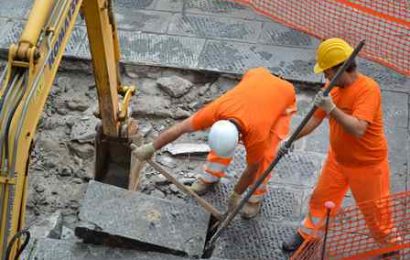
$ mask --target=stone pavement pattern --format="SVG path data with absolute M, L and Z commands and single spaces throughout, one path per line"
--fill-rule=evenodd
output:
M 179 0 L 151 0 L 129 1 L 122 0 L 116 2 L 116 10 L 124 62 L 201 70 L 217 71 L 225 73 L 240 74 L 249 67 L 265 65 L 274 72 L 284 74 L 287 78 L 309 82 L 319 82 L 321 79 L 311 73 L 317 40 L 277 24 L 238 5 L 222 1 L 210 0 L 185 1 Z M 215 256 L 227 258 L 284 259 L 288 258 L 280 250 L 280 242 L 291 234 L 303 216 L 310 192 L 316 181 L 321 164 L 326 154 L 328 142 L 328 125 L 326 121 L 311 136 L 298 142 L 296 151 L 281 161 L 270 183 L 271 188 L 261 215 L 254 220 L 246 221 L 237 218 L 222 236 L 215 251 Z M 389 143 L 389 158 L 391 163 L 392 179 L 391 186 L 393 192 L 408 191 L 410 187 L 409 160 L 409 129 L 410 84 L 409 79 L 377 64 L 359 59 L 359 69 L 379 82 L 382 91 L 386 135 Z M 26 0 L 13 1 L 1 0 L 0 18 L 0 48 L 5 48 L 17 39 L 32 1 Z M 67 49 L 67 56 L 82 58 L 89 58 L 85 28 L 80 20 Z M 232 179 L 227 179 L 210 194 L 205 197 L 223 211 L 226 204 L 226 197 L 232 189 Z M 299 113 L 292 122 L 295 127 L 310 107 L 311 93 L 299 93 L 298 98 Z M 244 165 L 243 150 L 238 149 L 234 162 L 229 168 L 229 172 L 239 174 Z M 351 205 L 354 201 L 348 193 L 344 205 Z

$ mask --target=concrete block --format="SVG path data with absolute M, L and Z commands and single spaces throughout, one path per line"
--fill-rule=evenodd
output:
M 176 254 L 201 255 L 203 250 L 210 217 L 209 213 L 199 207 L 179 202 L 173 202 L 153 197 L 137 192 L 133 192 L 99 182 L 91 181 L 81 207 L 79 217 L 85 224 L 76 228 L 76 235 L 88 242 L 101 243 L 130 248 L 148 248 Z

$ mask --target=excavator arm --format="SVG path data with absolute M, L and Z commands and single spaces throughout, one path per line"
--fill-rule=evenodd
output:
M 118 36 L 113 14 L 111 0 L 35 0 L 26 25 L 18 43 L 12 44 L 9 50 L 7 67 L 0 80 L 0 260 L 5 257 L 6 248 L 13 235 L 23 229 L 24 224 L 26 200 L 27 173 L 31 148 L 37 125 L 44 107 L 62 58 L 64 51 L 74 27 L 78 16 L 81 11 L 85 18 L 99 103 L 98 115 L 102 123 L 97 127 L 96 154 L 96 179 L 103 179 L 106 174 L 103 169 L 110 167 L 111 154 L 123 153 L 125 158 L 129 158 L 129 144 L 136 135 L 137 127 L 136 122 L 128 118 L 128 102 L 135 89 L 134 87 L 125 87 L 121 85 L 119 70 L 119 64 L 120 54 Z M 14 259 L 18 243 L 12 249 L 11 257 Z M 123 158 L 122 165 L 127 168 L 127 160 Z M 122 104 L 118 94 L 123 94 Z

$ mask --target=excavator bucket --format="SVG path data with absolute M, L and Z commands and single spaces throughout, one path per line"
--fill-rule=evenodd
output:
M 101 126 L 96 127 L 97 132 L 95 142 L 95 165 L 94 180 L 127 189 L 129 184 L 131 154 L 130 143 L 138 143 L 141 139 L 137 132 L 136 123 L 129 126 L 124 137 L 120 137 L 116 138 L 107 136 L 103 134 Z

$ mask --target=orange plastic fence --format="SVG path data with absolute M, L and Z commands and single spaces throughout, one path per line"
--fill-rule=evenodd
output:
M 325 252 L 325 259 L 365 259 L 386 254 L 394 255 L 382 259 L 410 259 L 410 191 L 395 194 L 391 196 L 375 201 L 369 201 L 345 208 L 330 221 L 327 237 Z M 321 255 L 323 247 L 323 238 L 305 241 L 301 248 L 290 259 L 299 260 L 321 259 Z
M 324 39 L 332 37 L 340 37 L 346 40 L 353 46 L 357 45 L 360 40 L 365 39 L 367 43 L 360 55 L 364 57 L 388 66 L 401 73 L 410 76 L 410 3 L 408 0 L 232 0 L 252 7 L 258 12 L 268 16 L 278 22 L 307 33 L 320 39 Z

